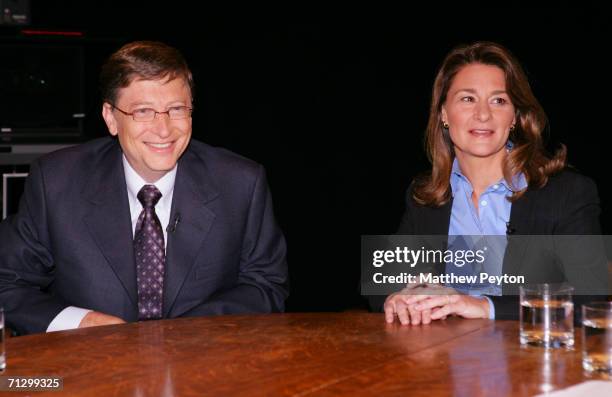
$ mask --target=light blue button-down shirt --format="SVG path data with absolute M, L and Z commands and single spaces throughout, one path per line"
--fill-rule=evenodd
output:
M 482 271 L 492 276 L 501 276 L 504 255 L 507 243 L 506 237 L 507 223 L 509 223 L 512 203 L 506 199 L 514 193 L 504 178 L 486 189 L 479 198 L 478 209 L 473 205 L 472 198 L 473 187 L 461 171 L 456 157 L 452 167 L 450 182 L 453 199 L 449 229 L 448 250 L 469 249 L 473 250 L 484 249 L 486 260 L 481 264 L 476 263 L 459 266 L 453 263 L 446 263 L 446 273 L 453 273 L 457 275 L 479 275 Z M 477 284 L 467 285 L 449 285 L 458 290 L 475 296 L 490 295 L 501 295 L 501 286 L 482 284 Z M 516 190 L 522 190 L 528 186 L 524 174 L 519 173 L 512 182 Z M 487 297 L 490 304 L 490 319 L 495 318 L 495 310 L 492 301 Z M 498 238 L 489 236 L 504 236 Z

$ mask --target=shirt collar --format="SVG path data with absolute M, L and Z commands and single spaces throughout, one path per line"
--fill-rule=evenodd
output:
M 168 172 L 161 178 L 153 184 L 161 192 L 162 196 L 156 206 L 159 205 L 169 208 L 171 202 L 167 202 L 171 199 L 176 177 L 178 162 L 171 171 Z M 151 184 L 147 182 L 132 168 L 124 154 L 122 158 L 125 176 L 128 192 L 132 199 L 136 200 L 138 203 L 137 194 L 144 185 Z
M 505 179 L 503 177 L 499 182 L 499 183 L 505 186 L 508 190 L 513 192 L 520 191 L 526 188 L 527 188 L 528 184 L 525 175 L 521 172 L 513 176 L 512 180 L 514 187 L 514 191 Z
M 450 182 L 451 186 L 451 192 L 453 196 L 454 196 L 459 187 L 460 180 L 466 183 L 471 187 L 468 179 L 463 174 L 459 166 L 457 158 L 455 157 L 452 165 Z M 528 184 L 526 180 L 525 175 L 521 172 L 520 172 L 514 176 L 512 181 L 515 188 L 513 190 L 505 179 L 501 177 L 501 180 L 497 183 L 504 186 L 508 191 L 513 192 L 522 190 L 527 188 Z

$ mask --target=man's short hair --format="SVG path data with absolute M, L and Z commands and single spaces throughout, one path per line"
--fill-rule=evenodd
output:
M 150 41 L 136 41 L 127 44 L 111 55 L 102 67 L 100 78 L 100 88 L 103 101 L 115 105 L 119 89 L 127 87 L 135 80 L 158 80 L 165 79 L 172 80 L 182 77 L 189 86 L 193 98 L 193 77 L 185 59 L 177 49 L 160 42 Z

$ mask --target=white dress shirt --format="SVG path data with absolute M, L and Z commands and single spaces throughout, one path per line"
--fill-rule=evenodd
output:
M 155 207 L 155 211 L 161 224 L 164 235 L 164 247 L 167 247 L 167 229 L 170 219 L 170 215 L 173 192 L 177 169 L 177 164 L 175 167 L 153 184 L 158 188 L 162 195 Z M 134 237 L 136 225 L 143 207 L 137 197 L 138 193 L 143 186 L 148 184 L 129 164 L 124 155 L 123 162 L 132 224 L 133 237 Z
M 164 247 L 167 247 L 167 228 L 170 221 L 170 215 L 173 193 L 177 170 L 177 164 L 175 167 L 152 185 L 155 185 L 163 195 L 155 206 L 155 211 L 161 224 L 164 236 Z M 144 185 L 148 184 L 131 166 L 123 154 L 123 166 L 126 183 L 132 226 L 133 238 L 138 219 L 143 209 L 142 205 L 138 199 L 137 194 Z M 47 332 L 58 331 L 77 328 L 82 320 L 91 310 L 73 306 L 69 306 L 60 312 L 52 321 L 47 328 Z

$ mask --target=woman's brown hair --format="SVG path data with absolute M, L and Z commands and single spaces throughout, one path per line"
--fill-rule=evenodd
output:
M 517 122 L 515 128 L 510 134 L 510 139 L 514 145 L 512 150 L 505 159 L 503 165 L 504 179 L 512 186 L 513 176 L 522 171 L 530 187 L 540 188 L 546 184 L 550 176 L 562 170 L 566 164 L 566 148 L 563 144 L 552 157 L 545 151 L 542 134 L 547 122 L 545 113 L 532 91 L 525 73 L 516 58 L 503 46 L 490 42 L 477 42 L 470 45 L 464 45 L 454 48 L 445 58 L 434 81 L 429 119 L 426 131 L 425 141 L 426 151 L 432 166 L 431 172 L 414 179 L 413 198 L 418 204 L 437 207 L 447 203 L 450 198 L 450 178 L 454 154 L 453 144 L 448 133 L 443 127 L 441 116 L 441 110 L 453 80 L 459 70 L 468 65 L 477 63 L 499 67 L 505 73 L 506 90 L 515 109 Z M 516 191 L 510 198 L 511 202 L 517 200 L 525 191 Z

